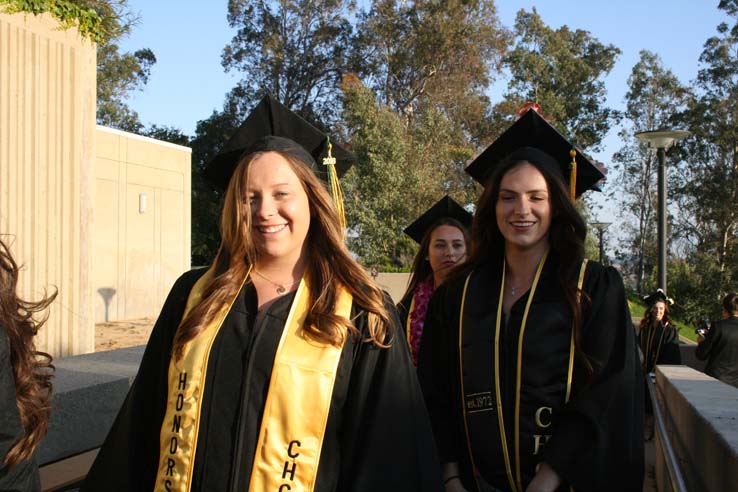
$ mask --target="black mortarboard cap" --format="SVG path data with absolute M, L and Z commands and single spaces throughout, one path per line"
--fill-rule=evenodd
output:
M 427 231 L 437 223 L 441 218 L 453 218 L 459 222 L 468 229 L 472 224 L 473 215 L 447 195 L 446 195 L 414 221 L 411 225 L 404 229 L 404 233 L 406 234 L 418 243 L 421 243 Z
M 466 172 L 483 185 L 497 165 L 509 158 L 516 160 L 527 160 L 546 167 L 563 178 L 565 184 L 569 185 L 572 158 L 569 151 L 575 150 L 573 145 L 550 124 L 535 109 L 529 109 L 465 168 Z M 576 151 L 576 197 L 595 186 L 597 182 L 605 178 L 604 174 L 582 152 Z
M 673 299 L 667 297 L 664 291 L 659 288 L 654 292 L 649 295 L 641 297 L 643 300 L 649 307 L 654 305 L 655 303 L 661 301 L 670 304 L 670 305 L 674 303 Z
M 286 107 L 270 95 L 266 95 L 253 110 L 240 127 L 228 141 L 218 155 L 211 160 L 205 171 L 207 178 L 220 187 L 225 188 L 242 155 L 260 151 L 276 150 L 290 154 L 309 164 L 323 181 L 328 181 L 328 174 L 321 160 L 328 155 L 328 137 L 320 130 Z M 336 160 L 336 170 L 339 178 L 343 175 L 355 161 L 355 156 L 350 152 L 333 143 L 332 155 Z

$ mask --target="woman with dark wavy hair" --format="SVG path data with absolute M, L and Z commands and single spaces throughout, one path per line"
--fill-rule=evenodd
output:
M 485 186 L 474 217 L 471 257 L 438 289 L 429 307 L 420 353 L 418 371 L 428 407 L 441 460 L 446 491 L 503 491 L 528 492 L 641 490 L 643 475 L 643 403 L 640 368 L 622 281 L 617 271 L 584 259 L 585 224 L 572 201 L 603 177 L 582 154 L 571 155 L 569 143 L 534 110 L 529 110 L 466 169 Z M 575 173 L 568 173 L 571 160 L 576 162 Z
M 642 365 L 644 374 L 652 373 L 657 365 L 665 364 L 676 365 L 681 365 L 678 329 L 672 322 L 668 307 L 674 301 L 667 297 L 662 288 L 643 298 L 647 306 L 639 326 L 638 340 L 643 357 Z M 646 403 L 647 412 L 651 413 L 650 398 Z
M 32 491 L 41 490 L 34 453 L 47 430 L 51 407 L 51 355 L 35 350 L 34 337 L 46 319 L 35 319 L 36 315 L 46 310 L 56 296 L 56 292 L 35 303 L 23 300 L 17 296 L 18 273 L 19 269 L 6 244 L 0 239 L 0 420 L 0 491 Z
M 83 486 L 83 490 L 128 491 L 368 491 L 421 491 L 437 489 L 440 485 L 428 419 L 411 360 L 391 301 L 354 260 L 343 242 L 343 233 L 337 210 L 324 184 L 316 177 L 314 156 L 306 150 L 310 140 L 298 133 L 317 132 L 320 153 L 325 137 L 271 98 L 265 98 L 235 136 L 242 153 L 211 168 L 227 185 L 221 221 L 221 246 L 211 267 L 187 272 L 175 283 L 154 328 L 134 384 Z M 271 133 L 287 127 L 302 143 Z

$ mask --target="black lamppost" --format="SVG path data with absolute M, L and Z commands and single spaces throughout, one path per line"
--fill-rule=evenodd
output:
M 599 262 L 604 265 L 603 260 L 605 256 L 604 253 L 604 246 L 603 237 L 604 233 L 607 228 L 612 223 L 600 222 L 591 222 L 590 225 L 597 229 L 599 237 Z
M 648 131 L 636 133 L 635 137 L 648 143 L 648 149 L 657 149 L 658 163 L 658 211 L 657 215 L 658 225 L 658 287 L 667 293 L 666 248 L 666 223 L 667 219 L 666 214 L 666 179 L 665 150 L 676 141 L 685 138 L 690 135 L 690 132 L 682 130 L 659 129 L 661 130 Z

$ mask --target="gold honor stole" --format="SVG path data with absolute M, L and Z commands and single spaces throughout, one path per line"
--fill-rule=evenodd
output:
M 297 290 L 277 349 L 255 454 L 249 490 L 300 491 L 311 492 L 314 487 L 338 364 L 343 347 L 319 343 L 304 336 L 303 326 L 308 310 L 309 289 L 303 278 Z M 206 369 L 212 344 L 238 293 L 214 317 L 204 330 L 185 346 L 183 357 L 178 361 L 171 359 L 169 369 L 169 392 L 166 411 L 160 434 L 160 461 L 154 491 L 189 492 L 192 479 Z M 184 315 L 201 300 L 203 288 L 212 276 L 211 269 L 195 283 L 188 299 Z M 335 314 L 349 319 L 352 301 L 351 295 L 343 288 L 339 288 Z
M 529 311 L 548 253 L 547 249 L 540 261 L 528 296 L 519 333 L 518 344 L 516 382 L 515 418 L 514 424 L 515 432 L 516 469 L 514 475 L 511 467 L 502 408 L 501 390 L 499 376 L 499 340 L 505 280 L 505 265 L 503 259 L 503 269 L 497 313 L 494 345 L 495 357 L 495 390 L 497 415 L 503 453 L 508 480 L 512 492 L 523 492 L 520 467 L 519 450 L 519 424 L 522 357 L 523 340 Z M 462 408 L 468 452 L 472 465 L 472 469 L 476 469 L 469 432 L 463 374 L 463 354 L 462 350 L 463 332 L 463 316 L 468 286 L 473 272 L 467 276 L 463 289 L 459 320 L 459 334 L 458 345 L 460 366 L 459 371 L 462 396 Z M 570 398 L 575 350 L 574 332 L 572 328 L 570 343 L 565 402 L 568 402 Z M 587 262 L 586 258 L 581 264 L 577 287 L 577 296 L 580 300 Z

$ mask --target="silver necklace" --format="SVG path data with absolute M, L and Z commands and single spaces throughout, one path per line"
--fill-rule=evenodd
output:
M 292 288 L 295 285 L 300 282 L 301 278 L 289 284 L 283 284 L 276 282 L 259 272 L 260 271 L 253 270 L 254 273 L 275 286 L 277 294 L 282 294 L 286 292 L 288 288 Z

